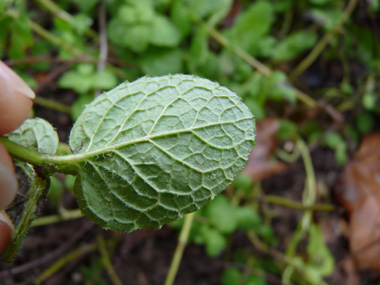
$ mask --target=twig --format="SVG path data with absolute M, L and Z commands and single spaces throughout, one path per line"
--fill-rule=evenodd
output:
M 172 285 L 174 282 L 183 254 L 185 248 L 187 243 L 192 224 L 195 215 L 194 211 L 193 213 L 186 214 L 184 218 L 184 222 L 182 226 L 178 242 L 172 261 L 164 284 L 167 285 Z
M 345 9 L 342 16 L 339 20 L 330 31 L 326 33 L 313 49 L 303 61 L 290 73 L 289 77 L 290 81 L 293 81 L 305 71 L 317 58 L 322 52 L 329 43 L 335 34 L 339 31 L 341 27 L 347 20 L 353 11 L 357 4 L 358 0 L 350 0 Z

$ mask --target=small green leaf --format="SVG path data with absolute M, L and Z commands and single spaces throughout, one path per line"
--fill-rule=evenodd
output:
M 227 239 L 223 234 L 216 230 L 210 229 L 205 240 L 206 244 L 205 242 L 206 251 L 209 256 L 214 257 L 218 255 L 224 250 L 227 245 Z
M 225 196 L 221 195 L 217 196 L 213 202 L 205 208 L 205 215 L 208 219 L 211 225 L 212 225 L 222 233 L 231 233 L 235 231 L 237 227 L 237 211 L 236 207 L 229 202 Z
M 35 150 L 41 153 L 50 154 L 55 154 L 57 149 L 59 140 L 57 133 L 51 125 L 51 124 L 43 119 L 39 118 L 35 118 L 33 119 L 28 119 L 16 130 L 10 134 L 9 133 L 8 139 L 14 142 L 27 148 Z
M 242 275 L 241 271 L 235 268 L 228 268 L 223 272 L 222 279 L 222 283 L 223 285 L 240 284 L 240 281 L 242 277 Z
M 157 15 L 154 18 L 152 26 L 152 30 L 151 34 L 150 41 L 153 45 L 159 46 L 170 47 L 174 47 L 178 45 L 180 41 L 181 37 L 181 33 L 180 32 L 173 23 L 169 21 L 169 19 L 163 16 Z
M 313 224 L 310 226 L 309 243 L 307 249 L 308 255 L 311 262 L 307 265 L 312 269 L 313 269 L 319 278 L 319 280 L 332 274 L 334 270 L 335 262 L 333 257 L 323 238 L 322 230 L 317 225 Z
M 80 168 L 75 185 L 75 191 L 79 205 L 83 212 L 100 225 L 108 229 L 130 231 L 141 228 L 157 228 L 168 222 L 178 219 L 184 214 L 195 211 L 207 204 L 229 184 L 237 173 L 246 165 L 247 159 L 254 146 L 255 130 L 254 119 L 248 108 L 235 93 L 215 82 L 189 75 L 172 75 L 159 77 L 145 77 L 131 83 L 124 83 L 97 98 L 87 106 L 74 125 L 70 137 L 70 147 L 76 155 Z
M 116 75 L 112 72 L 108 70 L 100 70 L 102 71 L 97 71 L 94 75 L 92 87 L 94 88 L 92 89 L 104 90 L 108 90 L 116 85 L 117 85 L 118 81 Z
M 276 61 L 284 61 L 293 59 L 301 53 L 314 46 L 317 41 L 317 37 L 315 33 L 310 32 L 306 31 L 300 31 L 292 34 L 287 37 L 281 42 L 277 45 L 273 52 L 273 59 Z
M 180 73 L 183 69 L 183 57 L 181 49 L 169 49 L 171 50 L 166 50 L 151 52 L 146 53 L 143 58 L 141 62 L 141 66 L 144 73 L 151 76 L 158 76 L 167 74 Z
M 241 47 L 249 51 L 251 50 L 255 50 L 258 46 L 261 38 L 268 34 L 274 20 L 274 14 L 273 9 L 269 1 L 258 1 L 253 4 L 249 6 L 249 8 L 239 15 L 236 20 L 235 24 L 228 32 L 228 36 L 233 42 L 238 44 Z
M 261 219 L 260 217 L 254 209 L 248 206 L 237 207 L 236 211 L 237 227 L 241 229 L 248 230 L 254 229 L 258 229 L 261 224 Z
M 74 122 L 75 121 L 76 121 L 84 109 L 85 105 L 90 103 L 93 101 L 94 97 L 93 95 L 82 95 L 72 104 L 71 111 L 71 116 Z

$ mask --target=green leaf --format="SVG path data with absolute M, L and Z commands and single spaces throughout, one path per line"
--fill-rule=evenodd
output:
M 108 90 L 118 84 L 118 80 L 116 76 L 113 72 L 112 72 L 108 70 L 100 70 L 102 71 L 97 71 L 94 75 L 92 87 L 94 88 L 92 89 L 104 90 Z
M 208 41 L 209 37 L 207 31 L 207 26 L 205 25 L 199 25 L 199 26 L 195 33 L 194 33 L 190 48 L 190 55 L 191 59 L 189 63 L 190 64 L 196 65 L 200 65 L 204 64 L 207 59 L 208 53 L 209 52 L 208 45 Z
M 171 17 L 174 24 L 175 24 L 182 34 L 182 36 L 185 36 L 189 34 L 191 30 L 191 22 L 192 24 L 191 18 L 191 14 L 189 10 L 183 2 L 182 0 L 175 0 L 173 4 L 172 3 L 171 13 Z
M 233 42 L 238 44 L 241 47 L 249 51 L 257 49 L 261 38 L 265 36 L 269 32 L 271 27 L 274 20 L 274 14 L 273 9 L 269 1 L 258 1 L 253 4 L 245 11 L 239 15 L 234 26 L 227 32 L 228 36 Z
M 235 268 L 228 268 L 223 272 L 222 279 L 222 283 L 223 285 L 240 284 L 240 281 L 242 277 L 242 275 L 241 271 Z
M 221 195 L 217 196 L 213 202 L 205 208 L 205 215 L 208 219 L 211 225 L 212 225 L 222 233 L 231 233 L 235 231 L 237 227 L 237 211 L 236 207 L 229 202 L 225 196 Z
M 68 71 L 61 76 L 58 82 L 59 87 L 62 88 L 68 89 L 72 89 L 79 94 L 84 94 L 88 92 L 92 89 L 93 85 L 94 74 L 82 74 L 75 70 L 71 70 L 73 71 Z
M 27 148 L 35 150 L 41 153 L 50 154 L 55 154 L 57 149 L 59 140 L 57 133 L 51 125 L 51 124 L 43 119 L 39 118 L 35 118 L 33 119 L 27 119 L 18 129 L 13 132 L 9 134 L 8 139 L 14 142 Z
M 223 234 L 216 230 L 210 229 L 205 240 L 206 244 L 205 242 L 206 251 L 209 256 L 214 257 L 218 255 L 224 250 L 227 245 L 227 239 Z
M 275 47 L 273 54 L 273 59 L 276 61 L 284 61 L 293 59 L 301 53 L 312 47 L 316 44 L 317 40 L 316 34 L 311 32 L 305 31 L 300 31 L 292 34 L 287 37 Z
M 110 21 L 107 28 L 107 33 L 109 37 L 111 42 L 117 45 L 130 48 L 132 51 L 140 53 L 145 51 L 149 44 L 149 40 L 151 35 L 152 29 L 151 24 L 131 24 L 127 25 L 120 20 L 119 18 L 115 18 Z
M 88 104 L 92 102 L 94 98 L 94 96 L 92 95 L 82 95 L 72 104 L 71 109 L 71 116 L 73 120 L 75 122 L 82 112 L 86 104 Z
M 141 67 L 144 73 L 151 76 L 158 76 L 167 74 L 180 73 L 183 69 L 183 57 L 182 53 L 180 49 L 172 49 L 168 50 L 151 52 L 146 53 L 144 57 L 141 62 Z
M 181 37 L 181 33 L 180 32 L 173 23 L 169 21 L 169 19 L 165 17 L 157 14 L 154 18 L 152 26 L 152 30 L 150 38 L 150 42 L 154 45 L 159 46 L 170 47 L 174 47 L 178 45 L 180 41 Z
M 236 209 L 236 213 L 237 225 L 238 228 L 246 230 L 254 229 L 258 229 L 260 227 L 261 223 L 261 219 L 260 217 L 254 209 L 248 206 L 241 206 Z
M 234 177 L 246 164 L 248 155 L 253 150 L 255 133 L 254 119 L 248 108 L 235 93 L 215 82 L 189 75 L 171 75 L 159 77 L 144 77 L 131 83 L 124 83 L 97 98 L 87 106 L 74 125 L 70 137 L 70 145 L 80 166 L 75 185 L 77 200 L 82 211 L 97 223 L 107 229 L 130 231 L 141 228 L 157 228 L 186 214 L 197 210 L 208 203 L 231 183 Z
M 309 241 L 307 248 L 308 255 L 310 260 L 308 267 L 317 273 L 319 280 L 332 274 L 334 270 L 335 264 L 334 258 L 331 253 L 329 249 L 323 239 L 322 229 L 313 223 L 310 228 Z

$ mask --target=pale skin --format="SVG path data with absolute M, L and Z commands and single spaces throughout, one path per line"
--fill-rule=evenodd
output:
M 33 104 L 32 100 L 35 96 L 34 92 L 28 87 L 26 83 L 3 62 L 0 59 L 0 135 L 4 135 L 18 128 L 28 117 Z M 14 231 L 14 227 L 5 210 L 14 199 L 18 190 L 18 185 L 12 160 L 4 146 L 0 143 L 0 253 L 3 252 L 9 242 Z

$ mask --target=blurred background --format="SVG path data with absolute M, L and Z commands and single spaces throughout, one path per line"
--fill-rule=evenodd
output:
M 126 80 L 131 81 L 145 75 L 155 76 L 178 73 L 193 74 L 218 82 L 236 92 L 249 107 L 257 120 L 257 142 L 247 166 L 224 193 L 195 215 L 186 249 L 174 284 L 380 284 L 380 108 L 379 101 L 380 53 L 380 0 L 374 0 L 260 0 L 256 1 L 240 0 L 86 0 L 35 0 L 23 1 L 1 0 L 0 5 L 0 58 L 20 75 L 35 91 L 37 95 L 31 116 L 45 118 L 56 128 L 64 149 L 72 126 L 84 107 L 99 94 Z M 81 215 L 73 195 L 73 177 L 59 174 L 52 177 L 49 194 L 13 263 L 0 265 L 1 284 L 163 284 L 177 244 L 182 221 L 177 221 L 158 230 L 146 230 L 125 234 L 103 230 Z

